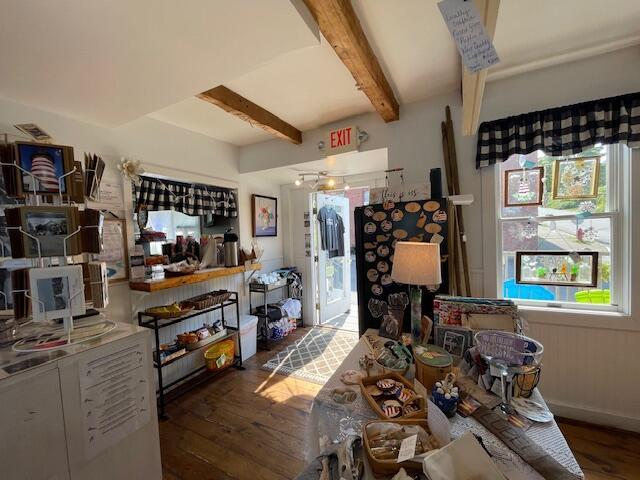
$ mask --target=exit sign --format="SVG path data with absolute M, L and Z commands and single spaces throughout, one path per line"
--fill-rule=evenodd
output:
M 349 152 L 357 151 L 359 146 L 358 129 L 356 126 L 349 126 L 329 131 L 325 143 L 325 147 L 324 151 L 326 155 L 332 155 Z

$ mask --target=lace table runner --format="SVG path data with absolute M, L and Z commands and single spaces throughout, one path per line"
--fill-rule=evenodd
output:
M 358 397 L 352 404 L 342 405 L 333 401 L 330 394 L 334 388 L 344 386 L 339 377 L 345 371 L 351 369 L 358 370 L 358 359 L 369 351 L 364 339 L 360 338 L 358 343 L 319 392 L 314 400 L 306 428 L 304 440 L 305 457 L 308 463 L 317 456 L 325 446 L 334 441 L 340 441 L 352 434 L 361 435 L 363 425 L 377 417 L 360 393 L 358 385 L 352 388 L 358 392 Z M 457 414 L 451 421 L 452 438 L 457 438 L 465 432 L 470 431 L 482 437 L 484 445 L 491 454 L 499 467 L 510 480 L 541 479 L 543 478 L 495 436 L 471 417 L 464 418 Z M 525 433 L 578 479 L 584 479 L 583 474 L 555 421 L 544 423 L 534 423 Z M 532 399 L 541 403 L 545 402 L 536 390 Z M 413 366 L 406 376 L 413 379 Z

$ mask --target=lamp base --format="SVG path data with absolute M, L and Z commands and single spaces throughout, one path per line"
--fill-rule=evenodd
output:
M 422 315 L 422 289 L 418 286 L 410 286 L 411 312 L 411 323 L 412 341 L 413 345 L 418 345 L 421 343 L 422 335 L 422 325 L 421 321 Z

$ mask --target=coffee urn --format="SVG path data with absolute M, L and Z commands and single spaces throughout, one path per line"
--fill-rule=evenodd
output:
M 238 266 L 239 259 L 238 236 L 234 233 L 231 232 L 231 228 L 225 232 L 224 237 L 224 241 L 223 245 L 224 249 L 224 261 L 225 267 L 233 267 Z

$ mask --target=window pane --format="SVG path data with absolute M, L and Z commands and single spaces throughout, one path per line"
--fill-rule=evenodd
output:
M 504 298 L 513 298 L 559 302 L 572 302 L 610 304 L 612 284 L 611 247 L 612 222 L 610 218 L 591 218 L 587 216 L 568 220 L 547 221 L 537 222 L 533 220 L 509 221 L 502 222 L 502 245 L 503 255 L 502 272 L 503 284 L 502 289 Z M 597 288 L 592 288 L 540 285 L 520 285 L 515 283 L 515 251 L 599 251 Z
M 609 163 L 606 147 L 595 147 L 576 156 L 566 157 L 550 157 L 541 152 L 534 152 L 528 155 L 514 155 L 500 165 L 500 178 L 502 206 L 500 211 L 503 218 L 568 215 L 610 212 L 608 190 Z M 538 166 L 544 169 L 542 180 L 542 205 L 517 205 L 531 203 L 539 203 L 538 198 Z

